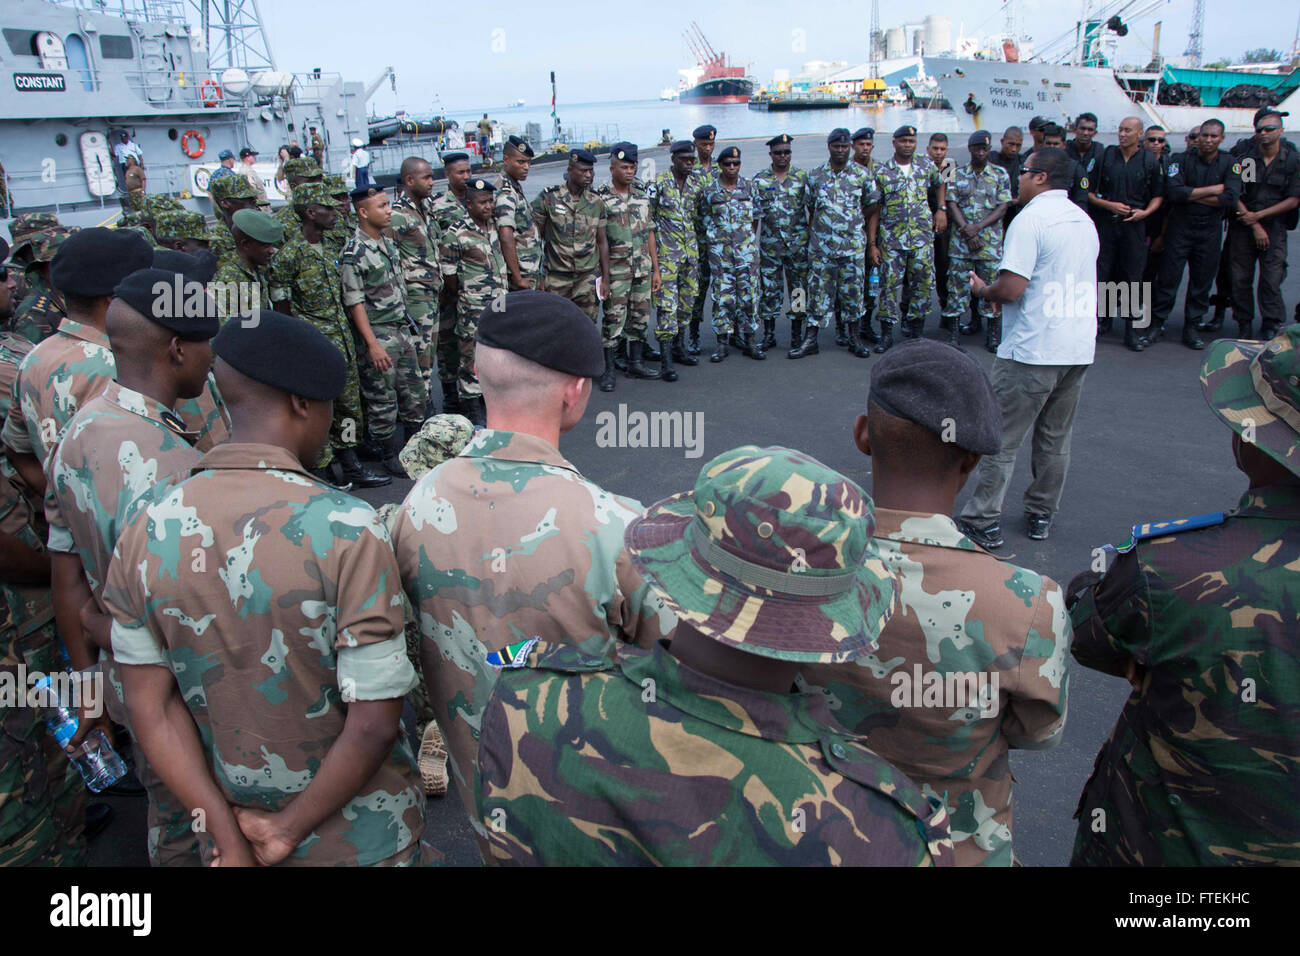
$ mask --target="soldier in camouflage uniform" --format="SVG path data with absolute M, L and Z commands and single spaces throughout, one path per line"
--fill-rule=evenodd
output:
M 598 375 L 603 363 L 599 331 L 575 305 L 548 292 L 523 291 L 506 294 L 502 311 L 488 310 L 482 316 L 476 360 L 494 427 L 477 431 L 458 456 L 426 473 L 403 502 L 392 537 L 404 586 L 422 624 L 424 671 L 429 697 L 446 738 L 459 790 L 474 820 L 474 777 L 479 721 L 495 676 L 485 658 L 526 635 L 571 644 L 586 654 L 604 656 L 620 640 L 647 646 L 671 632 L 674 620 L 633 569 L 624 550 L 622 531 L 640 509 L 634 501 L 613 495 L 584 478 L 548 439 L 535 434 L 538 410 L 551 414 L 557 434 L 578 424 L 560 397 L 581 400 L 592 387 L 583 377 Z M 518 388 L 521 377 L 532 387 Z
M 439 255 L 444 275 L 445 287 L 454 301 L 457 320 L 455 330 L 458 347 L 457 405 L 471 422 L 480 426 L 486 424 L 486 410 L 474 362 L 475 340 L 481 313 L 488 308 L 495 308 L 497 301 L 507 293 L 507 268 L 502 254 L 498 232 L 492 219 L 496 188 L 484 179 L 475 179 L 466 186 L 467 215 L 443 234 Z
M 419 865 L 425 805 L 411 750 L 399 727 L 402 699 L 415 680 L 404 650 L 401 590 L 386 527 L 369 504 L 313 480 L 301 461 L 316 459 L 329 434 L 328 405 L 346 382 L 345 358 L 309 322 L 263 310 L 249 327 L 227 324 L 213 341 L 218 381 L 233 416 L 233 439 L 202 457 L 186 480 L 154 498 L 121 532 L 104 595 L 114 619 L 113 651 L 124 671 L 125 697 L 143 749 L 162 777 L 188 807 L 204 807 L 206 827 L 224 864 L 343 865 Z M 181 705 L 190 713 L 168 729 L 160 726 Z M 375 768 L 368 781 L 348 781 L 358 766 Z
M 759 269 L 760 285 L 759 315 L 764 327 L 763 349 L 776 346 L 775 328 L 788 287 L 791 300 L 791 345 L 795 347 L 802 338 L 803 319 L 799 316 L 807 310 L 808 243 L 809 239 L 807 212 L 805 203 L 808 175 L 805 171 L 791 165 L 792 137 L 783 133 L 767 141 L 772 166 L 757 173 L 752 181 L 758 191 L 762 216 Z
M 264 307 L 268 307 L 271 300 L 269 266 L 284 238 L 283 226 L 270 215 L 255 209 L 243 209 L 233 213 L 230 230 L 234 242 L 235 256 L 220 261 L 213 282 L 218 288 L 214 290 L 217 306 L 223 320 Z
M 209 181 L 209 195 L 215 207 L 218 219 L 210 231 L 210 249 L 217 257 L 219 266 L 228 264 L 236 258 L 235 244 L 230 226 L 234 213 L 242 209 L 257 209 L 257 195 L 248 180 L 240 174 Z
M 287 237 L 267 269 L 269 299 L 276 311 L 308 320 L 346 356 L 347 372 L 344 388 L 334 402 L 330 438 L 312 472 L 318 477 L 335 484 L 333 462 L 337 459 L 340 473 L 338 482 L 361 488 L 388 485 L 392 477 L 366 469 L 358 460 L 356 450 L 365 430 L 355 336 L 342 304 L 340 269 L 324 248 L 323 237 L 337 220 L 337 211 L 324 185 L 317 183 L 300 183 L 293 196 L 300 218 L 298 228 Z
M 327 231 L 322 241 L 329 258 L 336 262 L 343 249 L 356 227 L 355 217 L 348 189 L 342 175 L 326 175 L 323 180 L 331 198 L 339 212 L 338 220 L 334 226 Z
M 152 234 L 156 235 L 156 225 L 158 216 L 163 213 L 182 212 L 186 211 L 184 206 L 178 200 L 167 194 L 153 194 L 145 196 L 140 205 L 141 224 Z
M 299 157 L 286 160 L 281 167 L 288 187 L 285 197 L 286 204 L 272 213 L 284 228 L 286 236 L 292 235 L 299 229 L 300 221 L 295 209 L 296 201 L 294 197 L 294 190 L 303 183 L 322 183 L 323 172 L 315 161 L 309 157 Z
M 59 248 L 74 232 L 60 227 L 58 229 L 39 233 L 29 237 L 31 259 L 25 270 L 29 294 L 19 302 L 8 324 L 10 330 L 33 344 L 37 344 L 52 335 L 68 312 L 62 293 L 53 287 L 49 279 L 49 268 Z
M 970 163 L 956 169 L 947 196 L 948 209 L 953 223 L 949 255 L 948 276 L 936 278 L 940 282 L 947 281 L 947 302 L 942 315 L 951 322 L 950 339 L 956 344 L 960 320 L 964 319 L 970 305 L 969 272 L 975 271 L 983 281 L 990 284 L 995 280 L 998 265 L 1002 259 L 1003 229 L 1001 221 L 1012 202 L 1009 177 L 1001 167 L 987 162 L 992 137 L 985 131 L 978 131 L 969 137 Z M 996 317 L 991 303 L 981 298 L 978 302 L 978 315 L 987 327 L 986 346 L 993 352 L 1000 341 L 1000 317 Z M 961 324 L 960 333 L 970 334 L 981 330 L 977 322 L 972 325 Z
M 494 217 L 508 271 L 511 290 L 540 288 L 542 277 L 543 244 L 539 230 L 534 222 L 531 206 L 525 195 L 522 184 L 527 178 L 534 152 L 531 146 L 519 136 L 510 136 L 505 146 L 503 156 L 503 170 L 496 184 Z
M 853 423 L 858 448 L 870 455 L 876 516 L 875 543 L 885 563 L 900 579 L 902 608 L 882 630 L 878 647 L 852 665 L 813 666 L 802 671 L 804 686 L 821 688 L 837 722 L 869 739 L 874 749 L 947 806 L 957 865 L 1012 866 L 1012 778 L 1008 752 L 1014 747 L 1037 750 L 1057 745 L 1063 736 L 1068 695 L 1070 624 L 1061 588 L 1048 577 L 999 561 L 963 536 L 951 518 L 957 493 L 982 455 L 999 451 L 1002 416 L 986 375 L 969 356 L 943 343 L 921 339 L 896 349 L 873 366 L 867 412 Z
M 594 323 L 599 321 L 599 301 L 596 290 L 597 275 L 602 279 L 602 288 L 609 289 L 607 245 L 599 237 L 606 225 L 604 204 L 590 188 L 594 173 L 595 155 L 584 149 L 570 151 L 568 170 L 563 183 L 545 188 L 534 200 L 532 209 L 534 221 L 543 241 L 545 273 L 543 283 L 544 290 L 565 296 L 584 310 Z
M 649 188 L 650 212 L 654 224 L 662 287 L 655 296 L 656 318 L 656 333 L 661 349 L 661 378 L 669 383 L 679 378 L 672 362 L 694 367 L 699 361 L 687 352 L 685 332 L 697 291 L 699 259 L 699 245 L 695 230 L 699 199 L 698 181 L 692 174 L 695 162 L 694 148 L 689 141 L 674 142 L 670 148 L 671 168 L 659 174 Z
M 688 351 L 692 356 L 700 354 L 699 331 L 702 321 L 705 301 L 709 291 L 711 272 L 707 233 L 697 208 L 695 231 L 699 252 L 698 283 L 690 317 L 690 338 Z M 694 129 L 692 145 L 697 157 L 697 161 L 692 171 L 698 193 L 702 194 L 719 173 L 717 167 L 713 162 L 712 156 L 716 143 L 716 127 L 706 124 Z
M 50 482 L 44 502 L 53 564 L 68 570 L 54 576 L 56 606 L 78 608 L 89 602 L 104 616 L 103 588 L 117 536 L 133 515 L 179 475 L 186 473 L 201 457 L 192 444 L 198 439 L 172 410 L 180 399 L 197 398 L 206 387 L 211 351 L 208 340 L 218 328 L 215 306 L 209 301 L 202 316 L 194 310 L 155 310 L 154 283 L 172 283 L 177 274 L 151 268 L 129 275 L 118 285 L 106 321 L 115 360 L 115 379 L 106 383 L 102 392 L 84 404 L 69 422 L 45 469 Z M 148 793 L 148 851 L 151 864 L 165 866 L 200 865 L 200 841 L 187 808 L 162 782 L 139 747 L 135 748 L 136 773 Z M 75 668 L 98 665 L 104 676 L 109 715 L 136 737 L 122 697 L 121 676 L 109 649 L 83 628 L 66 628 L 60 619 L 64 640 Z
M 951 865 L 952 847 L 945 807 L 835 722 L 821 693 L 789 691 L 801 666 L 855 661 L 869 652 L 897 603 L 897 584 L 875 548 L 871 500 L 851 481 L 796 450 L 745 446 L 720 455 L 703 468 L 693 490 L 661 501 L 631 522 L 624 535 L 632 560 L 680 619 L 674 638 L 645 650 L 614 645 L 606 655 L 529 638 L 489 655 L 488 663 L 502 669 L 483 714 L 479 751 L 479 810 L 495 860 L 532 865 Z M 805 559 L 798 570 L 787 571 L 795 554 Z M 591 733 L 597 725 L 617 732 Z
M 210 239 L 203 214 L 193 211 L 184 210 L 160 212 L 155 219 L 155 236 L 157 244 L 161 247 L 191 254 L 210 249 Z
M 395 242 L 402 262 L 408 298 L 408 311 L 419 330 L 417 345 L 417 357 L 427 391 L 431 388 L 436 347 L 440 295 L 443 285 L 438 249 L 442 234 L 428 207 L 428 201 L 433 189 L 433 172 L 429 162 L 418 157 L 409 157 L 403 161 L 400 173 L 404 194 L 392 203 L 392 218 L 388 233 Z
M 904 337 L 913 338 L 921 336 L 935 281 L 933 259 L 934 235 L 947 228 L 946 189 L 939 170 L 927 156 L 916 154 L 916 128 L 904 125 L 894 131 L 894 156 L 876 165 L 874 179 L 879 205 L 868 221 L 870 263 L 881 268 L 881 290 L 878 308 L 882 339 L 875 352 L 883 352 L 893 345 L 892 326 L 902 318 Z M 938 211 L 931 215 L 928 192 L 932 187 L 936 190 Z M 900 316 L 904 289 L 908 296 L 909 307 L 907 316 Z
M 455 330 L 457 323 L 456 298 L 444 288 L 440 301 L 437 346 L 437 372 L 443 393 L 443 411 L 459 410 L 458 387 L 460 352 Z M 451 152 L 442 155 L 448 189 L 434 195 L 429 203 L 430 214 L 437 224 L 440 236 L 444 236 L 468 214 L 465 203 L 466 191 L 465 186 L 472 176 L 468 155 L 462 152 Z
M 353 191 L 352 196 L 360 225 L 341 254 L 339 263 L 344 304 L 366 354 L 359 355 L 361 388 L 369 437 L 382 454 L 384 468 L 395 477 L 405 477 L 398 456 L 407 435 L 416 433 L 425 418 L 427 395 L 418 362 L 415 340 L 417 332 L 409 316 L 401 257 L 394 242 L 383 234 L 391 223 L 391 205 L 382 187 L 371 186 Z
M 44 231 L 64 229 L 53 213 L 27 213 L 14 218 L 9 227 L 12 243 L 10 258 L 16 269 L 17 286 L 12 296 L 15 309 L 33 290 L 26 287 L 24 272 L 26 266 L 31 260 L 31 237 Z M 11 272 L 11 277 L 15 277 L 15 272 Z
M 147 241 L 156 249 L 162 247 L 152 232 L 143 225 L 143 214 L 137 211 L 128 211 L 122 213 L 114 227 L 135 232 Z
M 602 343 L 606 356 L 606 367 L 599 386 L 602 391 L 614 391 L 615 354 L 623 340 L 626 344 L 628 360 L 625 370 L 630 378 L 657 379 L 661 375 L 641 364 L 647 343 L 651 295 L 659 291 L 661 284 L 650 198 L 645 184 L 635 178 L 639 159 L 638 148 L 627 141 L 612 146 L 610 157 L 611 182 L 598 188 L 595 193 L 604 202 L 606 223 L 605 236 L 609 263 L 610 285 L 605 297 Z
M 1269 342 L 1220 340 L 1211 344 L 1201 370 L 1202 391 L 1214 412 L 1233 430 L 1232 447 L 1237 466 L 1250 480 L 1236 510 L 1138 526 L 1103 577 L 1087 571 L 1070 583 L 1071 609 L 1076 634 L 1074 654 L 1079 664 L 1128 679 L 1134 689 L 1097 761 L 1076 809 L 1078 823 L 1073 865 L 1210 866 L 1300 864 L 1300 818 L 1294 797 L 1300 788 L 1300 611 L 1300 398 L 1300 326 L 1293 325 Z
M 850 142 L 848 129 L 836 128 L 827 137 L 829 160 L 809 173 L 805 194 L 810 236 L 808 251 L 809 273 L 808 318 L 802 341 L 792 345 L 787 357 L 795 359 L 819 353 L 819 331 L 828 326 L 837 313 L 852 326 L 852 318 L 863 313 L 865 289 L 864 261 L 865 249 L 864 224 L 868 209 L 878 200 L 870 174 L 859 164 L 849 162 Z M 871 353 L 858 341 L 854 327 L 849 343 L 852 353 L 862 358 Z
M 718 158 L 718 175 L 707 181 L 700 198 L 701 220 L 705 227 L 707 253 L 711 262 L 710 271 L 714 285 L 712 323 L 718 345 L 709 360 L 718 364 L 728 356 L 728 339 L 737 336 L 743 353 L 756 360 L 765 360 L 765 353 L 756 337 L 757 325 L 756 309 L 758 296 L 758 227 L 762 215 L 757 188 L 740 174 L 741 153 L 735 146 L 724 148 Z

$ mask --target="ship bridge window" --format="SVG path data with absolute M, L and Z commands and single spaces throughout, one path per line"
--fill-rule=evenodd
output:
M 100 40 L 100 49 L 102 57 L 106 59 L 132 59 L 134 54 L 131 36 L 101 35 Z
M 39 56 L 36 44 L 37 31 L 5 28 L 3 34 L 8 46 L 13 54 L 19 56 Z

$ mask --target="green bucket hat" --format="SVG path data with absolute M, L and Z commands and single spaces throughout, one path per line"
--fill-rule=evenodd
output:
M 1269 341 L 1217 340 L 1210 345 L 1201 370 L 1202 391 L 1209 405 L 1226 424 L 1293 473 L 1300 475 L 1300 325 L 1293 324 Z
M 331 196 L 336 198 L 341 196 L 348 197 L 350 192 L 342 175 L 330 174 L 323 177 L 323 182 L 329 191 Z
M 307 182 L 299 184 L 292 192 L 292 202 L 294 206 L 305 206 L 309 204 L 317 204 L 334 208 L 335 204 L 328 188 L 321 183 Z
M 147 218 L 154 218 L 161 213 L 171 211 L 185 211 L 185 207 L 171 196 L 166 194 L 149 194 L 142 198 L 140 208 Z
M 455 414 L 439 414 L 426 420 L 418 432 L 410 438 L 399 454 L 399 459 L 411 480 L 418 480 L 425 474 L 444 462 L 459 455 L 474 434 L 474 426 L 466 417 Z
M 20 242 L 25 238 L 35 233 L 61 228 L 61 224 L 55 215 L 51 213 L 27 213 L 15 217 L 10 225 L 10 233 L 14 243 Z
M 762 656 L 789 661 L 829 663 L 849 662 L 871 651 L 898 602 L 899 582 L 886 566 L 872 540 L 875 524 L 873 502 L 856 483 L 800 451 L 779 447 L 743 446 L 718 456 L 702 468 L 693 490 L 660 501 L 627 526 L 624 539 L 633 563 L 682 620 L 721 643 Z
M 209 238 L 206 233 L 205 220 L 202 214 L 188 210 L 167 210 L 158 214 L 155 220 L 155 235 L 157 239 L 189 239 L 204 240 Z
M 213 200 L 222 199 L 257 199 L 257 193 L 248 178 L 241 174 L 233 174 L 209 181 L 208 191 L 210 196 Z
M 305 156 L 286 160 L 282 166 L 282 170 L 285 176 L 294 176 L 304 178 L 310 178 L 322 175 L 322 170 L 313 158 Z

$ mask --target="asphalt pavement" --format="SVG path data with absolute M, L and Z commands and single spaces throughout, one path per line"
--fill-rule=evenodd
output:
M 1001 557 L 1049 575 L 1064 586 L 1074 574 L 1087 568 L 1097 545 L 1124 542 L 1134 524 L 1234 508 L 1247 483 L 1233 463 L 1229 430 L 1218 422 L 1201 395 L 1198 372 L 1203 355 L 1179 344 L 1182 302 L 1180 296 L 1165 341 L 1139 354 L 1124 348 L 1120 332 L 1099 340 L 1095 363 L 1088 373 L 1073 434 L 1071 463 L 1061 507 L 1046 541 L 1028 540 L 1019 501 L 1030 480 L 1028 447 L 1022 450 L 1005 504 Z M 608 489 L 648 504 L 692 486 L 702 464 L 738 444 L 781 445 L 800 449 L 871 489 L 871 462 L 855 448 L 850 430 L 855 417 L 864 412 L 872 360 L 855 358 L 823 335 L 821 355 L 788 361 L 789 325 L 782 320 L 777 329 L 779 344 L 762 363 L 735 353 L 719 366 L 706 361 L 714 339 L 706 325 L 700 366 L 680 369 L 679 382 L 637 381 L 620 376 L 612 394 L 594 390 L 584 420 L 561 440 L 561 452 L 588 478 Z M 1126 682 L 1073 665 L 1067 725 L 1062 744 L 1046 752 L 1013 752 L 1015 851 L 1025 865 L 1060 866 L 1068 862 L 1075 832 L 1074 810 L 1096 754 L 1110 732 L 1129 690 Z M 597 416 L 603 411 L 618 412 L 621 405 L 629 412 L 676 412 L 704 418 L 698 458 L 693 449 L 600 447 L 597 443 Z M 111 798 L 119 816 L 91 847 L 95 865 L 144 865 L 144 799 Z M 453 793 L 429 801 L 426 842 L 452 864 L 476 864 L 477 855 L 460 800 Z M 795 144 L 795 165 L 809 169 L 825 160 L 825 143 L 818 137 L 800 137 Z M 361 496 L 375 504 L 403 500 L 412 482 L 399 481 Z M 740 141 L 746 175 L 766 165 L 766 150 L 759 141 Z M 964 337 L 961 345 L 987 370 L 992 361 L 980 335 Z M 563 169 L 545 169 L 525 183 L 529 197 L 560 178 Z M 1282 286 L 1289 314 L 1300 295 L 1300 282 L 1293 273 Z M 666 169 L 666 150 L 642 150 L 642 158 Z M 939 337 L 937 300 L 927 321 L 926 336 Z M 890 155 L 887 132 L 877 142 L 877 156 Z M 597 168 L 597 184 L 609 179 L 603 160 Z M 1288 261 L 1297 261 L 1295 234 Z M 953 156 L 965 162 L 964 144 Z

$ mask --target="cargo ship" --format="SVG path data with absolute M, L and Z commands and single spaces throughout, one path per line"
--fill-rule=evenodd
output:
M 756 87 L 756 80 L 748 74 L 746 67 L 733 65 L 726 54 L 715 51 L 696 23 L 692 22 L 691 29 L 683 33 L 688 47 L 696 58 L 697 66 L 678 71 L 682 76 L 678 101 L 682 103 L 703 104 L 747 104 Z

